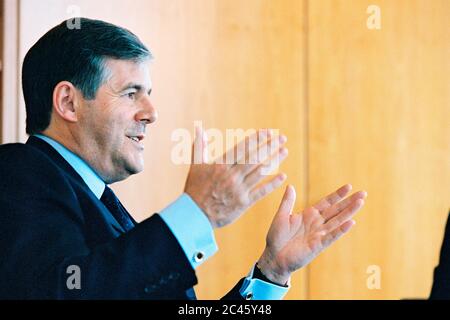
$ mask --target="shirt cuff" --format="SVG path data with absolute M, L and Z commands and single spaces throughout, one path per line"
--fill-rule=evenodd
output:
M 276 285 L 253 277 L 255 265 L 249 274 L 245 279 L 241 288 L 240 291 L 241 296 L 248 300 L 281 300 L 286 294 L 290 288 L 290 279 L 288 282 L 287 287 Z
M 161 217 L 175 236 L 191 264 L 192 268 L 195 269 L 215 253 L 218 249 L 215 239 L 213 229 L 207 217 L 189 195 L 183 193 L 180 197 L 159 213 Z

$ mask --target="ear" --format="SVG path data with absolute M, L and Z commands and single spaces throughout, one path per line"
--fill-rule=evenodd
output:
M 67 81 L 60 81 L 55 87 L 53 91 L 53 109 L 55 113 L 59 115 L 63 119 L 73 123 L 78 121 L 77 113 L 79 104 L 79 99 L 77 94 L 77 90 L 73 84 Z

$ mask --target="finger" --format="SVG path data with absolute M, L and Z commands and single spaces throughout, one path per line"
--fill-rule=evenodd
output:
M 197 126 L 196 128 L 195 126 L 195 136 L 192 148 L 191 163 L 194 164 L 200 164 L 202 163 L 204 151 L 203 152 L 204 147 L 203 138 L 204 137 L 203 130 L 201 127 Z
M 287 149 L 283 146 L 287 140 L 286 136 L 282 135 L 268 141 L 263 145 L 259 146 L 257 149 L 252 151 L 248 160 L 245 165 L 241 166 L 235 165 L 236 170 L 239 170 L 244 177 L 256 169 L 262 164 L 265 164 L 268 160 L 273 159 L 269 162 L 272 167 L 265 165 L 267 167 L 266 171 L 266 175 L 275 170 L 279 166 L 278 162 L 281 153 L 283 153 L 283 160 L 287 153 Z M 262 149 L 265 149 L 265 152 L 261 152 Z M 277 139 L 276 143 L 272 142 Z M 274 158 L 277 161 L 273 161 Z M 269 149 L 269 151 L 266 150 Z
M 354 202 L 359 199 L 363 199 L 364 200 L 367 196 L 367 192 L 363 191 L 359 191 L 341 201 L 336 203 L 332 206 L 324 210 L 322 214 L 323 218 L 327 221 L 332 218 L 338 214 Z
M 269 128 L 265 130 L 258 130 L 257 134 L 250 137 L 245 141 L 245 150 L 238 150 L 238 153 L 236 155 L 236 164 L 257 164 L 257 157 L 252 156 L 258 150 L 260 145 L 266 143 L 272 139 L 272 132 Z
M 283 184 L 287 177 L 284 173 L 282 173 L 277 175 L 268 181 L 261 185 L 255 188 L 251 191 L 249 196 L 253 204 L 254 203 L 258 201 L 275 190 L 276 189 Z
M 350 220 L 345 222 L 329 233 L 322 237 L 322 247 L 325 248 L 327 247 L 337 240 L 351 229 L 355 222 L 354 220 Z
M 322 211 L 336 203 L 342 199 L 351 191 L 352 187 L 350 184 L 346 184 L 324 198 L 314 205 L 315 208 L 319 210 L 319 212 L 323 212 Z
M 256 166 L 254 170 L 249 173 L 248 174 L 248 175 L 244 177 L 243 182 L 248 188 L 252 188 L 268 176 L 267 172 L 270 172 L 269 167 L 269 166 L 264 164 L 260 164 Z M 277 158 L 273 161 L 276 161 L 276 167 L 279 167 L 283 161 L 287 158 L 288 152 L 286 148 L 281 148 L 278 155 L 274 156 Z
M 341 225 L 345 222 L 352 218 L 354 214 L 361 209 L 364 204 L 364 200 L 360 199 L 357 199 L 357 200 L 340 213 L 330 220 L 323 225 L 325 231 L 328 232 L 335 229 L 336 228 Z
M 295 204 L 296 198 L 296 193 L 295 188 L 291 185 L 287 185 L 286 189 L 281 202 L 278 210 L 277 213 L 278 216 L 287 216 L 291 215 Z
M 202 138 L 202 148 L 203 146 L 202 155 L 202 163 L 207 163 L 209 162 L 208 153 L 208 137 L 206 131 L 203 131 Z
M 288 154 L 288 149 L 284 147 L 280 149 L 279 153 L 276 154 L 264 162 L 263 166 L 264 170 L 263 171 L 263 175 L 267 176 L 270 175 L 275 174 L 282 162 L 287 158 Z
M 242 158 L 243 154 L 245 158 L 245 154 L 248 153 L 249 148 L 254 148 L 254 145 L 258 146 L 258 139 L 261 139 L 262 142 L 268 139 L 270 134 L 268 129 L 260 129 L 250 135 L 245 137 L 242 141 L 238 143 L 232 148 L 226 152 L 223 156 L 218 159 L 222 163 L 226 164 L 230 167 L 237 163 L 238 159 Z
M 249 172 L 253 170 L 258 164 L 263 163 L 270 158 L 274 156 L 281 148 L 287 141 L 287 136 L 282 135 L 275 137 L 269 137 L 267 140 L 259 139 L 259 144 L 254 143 L 252 147 L 247 149 L 248 151 L 245 155 L 245 157 L 240 157 L 236 164 L 243 164 L 246 166 L 243 166 L 245 176 Z

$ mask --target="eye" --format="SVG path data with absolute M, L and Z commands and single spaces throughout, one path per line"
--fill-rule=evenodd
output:
M 125 95 L 130 99 L 134 100 L 136 97 L 136 92 L 130 92 Z

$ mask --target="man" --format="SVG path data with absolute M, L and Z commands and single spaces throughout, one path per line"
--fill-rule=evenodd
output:
M 0 298 L 89 299 L 194 299 L 195 268 L 217 251 L 213 230 L 230 224 L 257 201 L 281 185 L 287 177 L 282 173 L 266 181 L 263 171 L 270 156 L 282 160 L 287 156 L 284 137 L 274 137 L 269 130 L 261 130 L 254 136 L 247 138 L 222 158 L 234 160 L 206 163 L 206 136 L 198 129 L 193 148 L 194 157 L 200 155 L 200 161 L 191 165 L 183 194 L 165 209 L 140 223 L 134 221 L 108 186 L 143 170 L 143 142 L 146 126 L 156 121 L 157 113 L 150 99 L 152 86 L 149 72 L 150 52 L 132 32 L 101 21 L 81 19 L 81 29 L 68 29 L 65 21 L 49 31 L 28 52 L 23 62 L 22 79 L 27 115 L 27 132 L 30 136 L 26 144 L 9 144 L 0 147 L 0 250 Z M 266 248 L 248 276 L 242 279 L 224 298 L 231 299 L 281 299 L 288 290 L 291 273 L 310 262 L 317 254 L 350 229 L 353 224 L 352 216 L 362 207 L 365 192 L 359 192 L 343 200 L 351 187 L 346 185 L 299 215 L 291 214 L 295 199 L 294 187 L 288 187 L 268 233 Z M 259 150 L 266 147 L 274 139 L 279 139 L 281 146 L 270 155 L 257 161 L 239 161 L 254 159 Z M 241 159 L 236 156 L 241 145 L 246 147 Z M 258 143 L 251 149 L 251 143 L 256 136 Z M 77 272 L 79 279 L 72 278 Z

